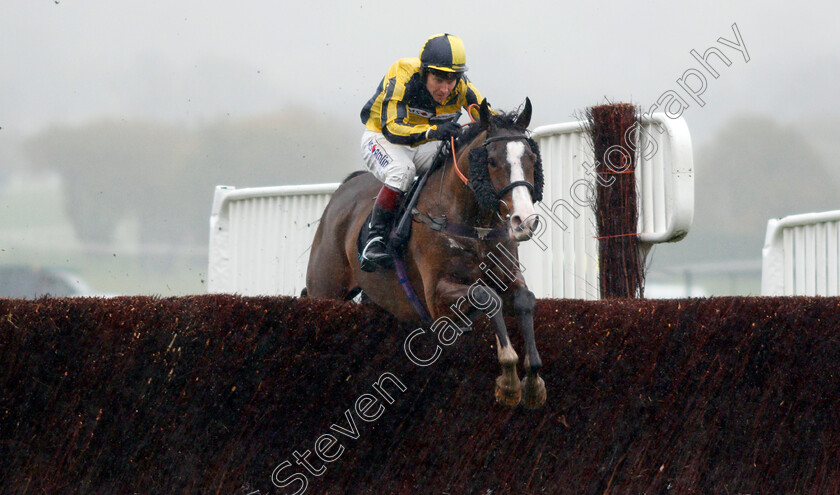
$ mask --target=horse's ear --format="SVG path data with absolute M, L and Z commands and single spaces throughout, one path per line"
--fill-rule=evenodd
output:
M 490 126 L 491 120 L 491 113 L 489 109 L 489 105 L 486 98 L 482 100 L 479 110 L 480 125 L 485 128 Z
M 515 125 L 519 127 L 527 129 L 530 123 L 532 112 L 532 106 L 529 98 L 526 97 L 524 109 L 522 111 L 517 117 L 515 121 Z

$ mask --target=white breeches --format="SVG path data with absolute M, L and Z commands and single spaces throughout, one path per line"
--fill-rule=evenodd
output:
M 390 187 L 404 192 L 408 190 L 416 175 L 416 170 L 430 166 L 436 155 L 440 142 L 432 141 L 413 147 L 391 143 L 381 133 L 365 130 L 362 136 L 361 145 L 362 155 L 366 166 L 373 174 L 379 180 Z

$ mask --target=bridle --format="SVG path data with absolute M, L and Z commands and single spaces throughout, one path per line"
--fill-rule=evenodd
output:
M 510 183 L 500 191 L 496 191 L 496 199 L 501 202 L 505 194 L 516 187 L 520 186 L 524 186 L 528 189 L 533 201 L 534 195 L 534 185 L 526 180 L 521 180 Z M 481 146 L 486 150 L 486 146 L 490 143 L 504 141 L 525 141 L 530 147 L 530 143 L 527 136 L 523 135 L 519 136 L 498 136 L 485 139 Z
M 507 185 L 501 191 L 497 191 L 493 188 L 497 202 L 507 210 L 503 217 L 498 208 L 494 213 L 502 223 L 501 226 L 485 228 L 461 224 L 448 220 L 445 215 L 438 217 L 433 217 L 414 208 L 410 209 L 412 216 L 416 221 L 423 223 L 432 230 L 441 232 L 458 237 L 485 240 L 499 240 L 508 238 L 507 225 L 510 218 L 510 210 L 506 203 L 501 199 L 507 192 L 516 187 L 522 185 L 528 188 L 533 200 L 534 194 L 534 185 L 527 181 L 519 180 Z M 471 151 L 481 147 L 486 154 L 486 146 L 492 142 L 525 140 L 531 146 L 528 136 L 498 136 L 485 139 L 482 145 L 474 147 Z M 475 194 L 477 193 L 470 184 L 468 179 L 460 170 L 457 163 L 456 152 L 454 144 L 454 138 L 450 138 L 452 154 L 453 167 L 456 174 L 464 184 L 468 188 Z M 443 181 L 441 181 L 441 195 L 442 193 Z
M 533 202 L 535 191 L 534 184 L 525 180 L 518 180 L 507 185 L 498 192 L 493 186 L 493 190 L 497 202 L 503 205 L 508 209 L 507 204 L 501 199 L 511 190 L 519 186 L 525 186 L 528 190 Z M 507 136 L 497 136 L 486 138 L 482 144 L 472 149 L 482 148 L 487 154 L 487 145 L 494 142 L 511 141 L 525 141 L 528 146 L 532 146 L 531 141 L 527 135 L 509 135 Z M 469 182 L 469 178 L 462 173 L 458 166 L 454 141 L 454 138 L 450 138 L 450 142 L 452 153 L 453 167 L 456 174 L 464 184 L 474 192 L 475 191 Z M 496 211 L 502 221 L 507 221 Z M 510 218 L 509 210 L 505 217 Z M 472 122 L 468 125 L 476 123 Z

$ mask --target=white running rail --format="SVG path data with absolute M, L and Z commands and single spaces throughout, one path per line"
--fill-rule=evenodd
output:
M 762 272 L 762 295 L 773 296 L 785 295 L 828 296 L 840 296 L 840 210 L 793 215 L 768 221 L 763 253 Z
M 211 216 L 208 279 L 208 292 L 213 293 L 236 293 L 242 295 L 299 295 L 304 286 L 310 245 L 322 213 L 332 193 L 339 184 L 329 184 L 238 189 L 217 185 Z

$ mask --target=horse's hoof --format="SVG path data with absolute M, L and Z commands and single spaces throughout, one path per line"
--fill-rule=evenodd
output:
M 544 381 L 540 376 L 536 375 L 537 376 L 527 376 L 521 381 L 521 385 L 523 398 L 523 406 L 529 409 L 538 409 L 544 406 L 546 399 L 546 390 Z
M 520 402 L 522 398 L 522 389 L 518 376 L 514 375 L 515 380 L 505 377 L 505 375 L 500 375 L 496 380 L 495 394 L 496 402 L 511 408 L 516 407 Z

